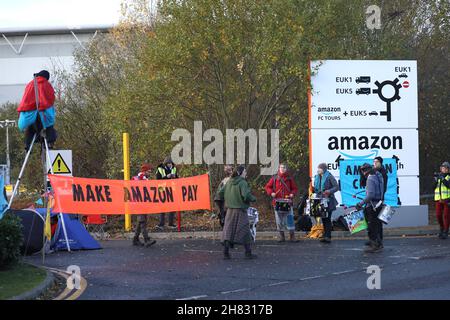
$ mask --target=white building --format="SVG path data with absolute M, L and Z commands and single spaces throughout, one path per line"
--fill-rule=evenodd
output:
M 51 74 L 54 70 L 58 69 L 71 70 L 73 67 L 73 53 L 76 48 L 82 48 L 100 32 L 107 32 L 112 26 L 84 26 L 80 28 L 72 29 L 65 27 L 54 27 L 34 29 L 0 29 L 0 106 L 7 102 L 20 102 L 25 86 L 32 78 L 34 73 L 44 69 L 48 70 Z M 49 81 L 52 82 L 52 76 Z

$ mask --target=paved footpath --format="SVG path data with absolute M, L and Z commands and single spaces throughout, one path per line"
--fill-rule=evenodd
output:
M 275 241 L 267 240 L 258 241 L 254 251 L 259 257 L 255 260 L 244 260 L 242 246 L 232 250 L 232 259 L 228 261 L 222 259 L 222 247 L 217 241 L 198 239 L 159 240 L 152 248 L 133 247 L 128 240 L 113 240 L 101 242 L 103 250 L 54 253 L 46 257 L 46 266 L 64 270 L 70 265 L 80 265 L 82 275 L 87 281 L 87 288 L 79 299 L 450 299 L 450 240 L 443 241 L 434 237 L 386 238 L 384 251 L 376 254 L 363 253 L 364 240 L 335 240 L 330 246 L 313 240 L 304 240 L 295 244 L 279 244 Z M 370 265 L 381 266 L 381 290 L 368 290 L 366 268 Z M 40 256 L 34 256 L 26 259 L 40 265 Z

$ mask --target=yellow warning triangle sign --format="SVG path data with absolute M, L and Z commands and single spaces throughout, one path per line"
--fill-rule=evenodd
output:
M 63 158 L 60 153 L 58 153 L 54 160 L 52 164 L 53 173 L 56 174 L 71 174 L 71 172 L 69 168 Z M 49 173 L 51 172 L 49 169 Z

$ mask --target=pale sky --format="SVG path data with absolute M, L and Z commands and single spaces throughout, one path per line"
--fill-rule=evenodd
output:
M 0 0 L 0 29 L 11 28 L 27 28 L 31 27 L 35 28 L 50 27 L 66 27 L 73 28 L 78 26 L 95 25 L 108 25 L 115 24 L 119 21 L 120 15 L 120 5 L 124 0 Z

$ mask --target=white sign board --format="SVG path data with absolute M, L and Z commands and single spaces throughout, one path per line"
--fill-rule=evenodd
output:
M 377 156 L 385 158 L 398 158 L 399 197 L 402 205 L 419 205 L 419 172 L 417 74 L 417 61 L 333 60 L 311 61 L 311 64 L 310 146 L 311 168 L 313 176 L 318 164 L 325 162 L 333 176 L 339 177 L 339 159 L 372 159 Z M 340 202 L 340 193 L 336 199 Z
M 384 130 L 370 129 L 311 129 L 311 138 L 312 150 L 310 150 L 312 157 L 312 167 L 314 171 L 320 163 L 327 163 L 329 171 L 335 176 L 339 176 L 339 172 L 337 161 L 344 159 L 355 159 L 368 158 L 372 159 L 378 156 L 385 158 L 398 158 L 398 176 L 419 176 L 418 131 L 415 129 L 388 129 Z
M 54 175 L 55 174 L 68 176 L 72 176 L 73 171 L 72 164 L 72 150 L 49 150 L 50 160 Z M 49 164 L 47 164 L 48 173 L 51 173 Z
M 325 60 L 311 62 L 311 82 L 312 86 L 311 97 L 311 128 L 418 128 L 417 68 L 416 61 L 335 60 Z

